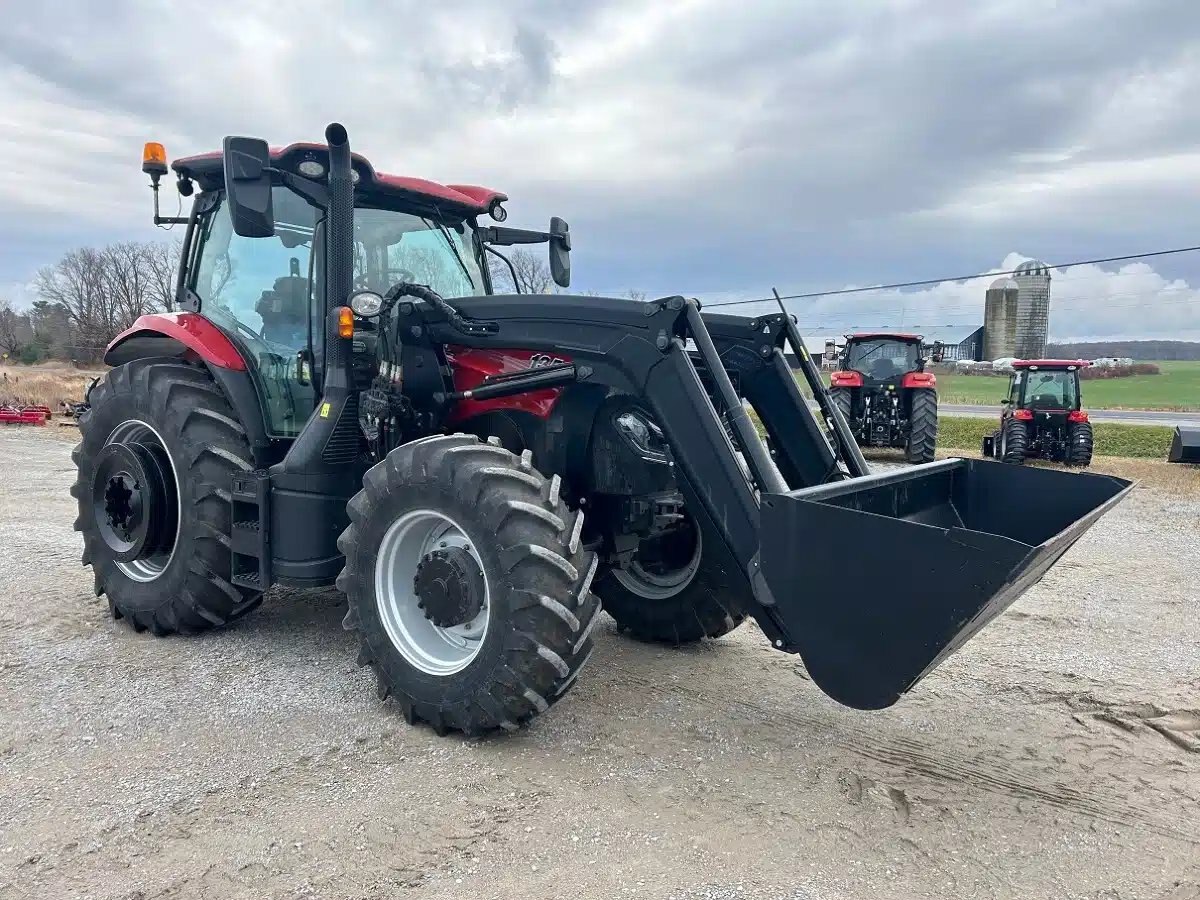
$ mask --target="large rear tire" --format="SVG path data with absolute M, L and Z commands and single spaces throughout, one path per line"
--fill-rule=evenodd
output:
M 1089 422 L 1071 423 L 1068 429 L 1067 465 L 1085 467 L 1089 466 L 1092 460 L 1094 445 L 1093 429 Z
M 246 434 L 222 393 L 206 370 L 165 357 L 135 361 L 110 370 L 89 393 L 90 409 L 79 417 L 81 441 L 72 454 L 79 473 L 70 493 L 78 500 L 78 516 L 73 526 L 84 538 L 83 565 L 92 565 L 96 596 L 107 594 L 113 617 L 125 619 L 136 631 L 150 630 L 157 635 L 199 632 L 237 619 L 261 603 L 261 594 L 237 588 L 230 581 L 231 480 L 234 472 L 254 469 Z M 140 541 L 129 537 L 140 528 L 150 533 Z M 158 474 L 145 484 L 146 469 Z
M 837 408 L 853 431 L 854 428 L 852 420 L 853 398 L 853 393 L 851 389 L 841 388 L 834 388 L 829 390 L 829 395 L 833 405 Z
M 672 553 L 659 553 L 658 558 L 674 559 L 668 564 L 644 560 L 642 549 L 626 569 L 605 569 L 598 578 L 595 590 L 602 600 L 606 611 L 616 620 L 619 629 L 640 640 L 678 645 L 722 636 L 736 629 L 745 619 L 744 585 L 730 580 L 725 568 L 714 564 L 712 551 L 705 552 L 702 538 L 693 524 L 668 539 L 677 544 Z
M 1013 464 L 1020 465 L 1024 463 L 1027 457 L 1028 449 L 1028 433 L 1025 423 L 1014 419 L 1009 419 L 1004 425 L 1001 431 L 1001 440 L 1000 457 L 1003 462 Z
M 925 388 L 912 390 L 910 417 L 909 421 L 910 425 L 906 455 L 909 463 L 926 463 L 934 461 L 936 448 L 938 428 L 938 418 L 937 395 L 935 390 Z
M 360 635 L 359 664 L 374 668 L 381 699 L 394 698 L 410 723 L 427 722 L 440 734 L 453 729 L 476 735 L 497 728 L 513 731 L 563 697 L 592 652 L 591 634 L 598 621 L 599 603 L 590 589 L 598 560 L 580 545 L 582 513 L 572 513 L 559 496 L 560 478 L 547 479 L 532 467 L 530 452 L 520 456 L 470 435 L 434 436 L 401 446 L 365 474 L 363 488 L 348 504 L 351 523 L 337 542 L 347 561 L 337 583 L 350 602 L 344 626 Z

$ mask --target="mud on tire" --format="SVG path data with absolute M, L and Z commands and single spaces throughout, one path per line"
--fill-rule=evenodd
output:
M 72 453 L 78 477 L 70 492 L 78 500 L 78 516 L 74 524 L 84 540 L 83 565 L 92 565 L 96 596 L 107 594 L 113 617 L 125 619 L 136 631 L 150 630 L 157 635 L 199 632 L 235 620 L 260 604 L 261 594 L 241 590 L 230 582 L 231 555 L 229 550 L 230 514 L 229 489 L 233 473 L 254 468 L 245 433 L 221 391 L 206 370 L 167 357 L 138 360 L 110 370 L 89 392 L 90 409 L 79 417 L 81 442 Z M 158 572 L 131 577 L 129 565 L 122 567 L 100 534 L 92 498 L 92 479 L 97 455 L 113 434 L 131 422 L 143 423 L 159 437 L 168 455 L 178 493 L 178 530 L 170 557 Z
M 559 496 L 561 482 L 557 475 L 548 479 L 531 466 L 531 454 L 518 455 L 469 435 L 435 436 L 398 447 L 366 473 L 363 489 L 347 505 L 351 523 L 337 542 L 347 561 L 337 583 L 350 604 L 343 626 L 359 633 L 359 664 L 373 668 L 381 699 L 394 698 L 410 724 L 426 722 L 439 734 L 456 729 L 474 736 L 495 729 L 515 730 L 563 697 L 592 652 L 591 634 L 598 622 L 600 603 L 590 590 L 598 560 L 580 545 L 582 514 L 571 512 Z M 382 617 L 376 573 L 381 544 L 393 523 L 412 510 L 432 510 L 454 520 L 475 548 L 486 580 L 488 623 L 477 652 L 463 669 L 449 674 L 430 674 L 411 664 L 392 641 Z

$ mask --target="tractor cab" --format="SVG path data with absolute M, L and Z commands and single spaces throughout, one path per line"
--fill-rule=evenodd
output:
M 840 360 L 842 371 L 858 373 L 864 380 L 881 383 L 900 379 L 910 372 L 923 372 L 925 361 L 922 357 L 923 339 L 922 335 L 897 333 L 861 333 L 848 335 Z
M 227 150 L 176 159 L 171 165 L 183 197 L 199 191 L 190 218 L 173 220 L 158 216 L 158 180 L 168 170 L 162 145 L 147 145 L 143 168 L 151 176 L 155 193 L 155 222 L 187 224 L 176 298 L 180 309 L 202 315 L 235 343 L 248 364 L 267 415 L 267 431 L 273 438 L 297 437 L 315 407 L 324 368 L 325 324 L 330 302 L 326 299 L 325 228 L 328 201 L 329 148 L 323 144 L 303 143 L 268 149 L 263 141 L 229 137 Z M 483 215 L 499 223 L 507 218 L 504 193 L 476 185 L 449 185 L 379 172 L 361 154 L 350 155 L 353 187 L 352 288 L 369 305 L 400 283 L 423 284 L 445 298 L 462 298 L 494 293 L 486 259 L 490 254 L 508 262 L 496 246 L 549 242 L 552 276 L 563 287 L 570 283 L 568 228 L 561 219 L 553 219 L 548 233 L 483 225 Z M 366 317 L 355 324 L 363 339 L 370 341 L 373 327 Z M 232 160 L 237 171 L 226 171 L 226 159 Z
M 1018 418 L 1031 419 L 1036 415 L 1065 418 L 1069 413 L 1081 411 L 1081 399 L 1079 371 L 1091 363 L 1084 360 L 1018 360 L 1013 363 L 1014 371 L 1010 380 L 1009 394 L 1004 403 L 1010 414 L 1022 413 Z M 1086 421 L 1086 414 L 1075 417 L 1080 421 Z

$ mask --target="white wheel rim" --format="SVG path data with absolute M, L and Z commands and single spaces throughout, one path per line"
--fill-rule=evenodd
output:
M 490 591 L 485 568 L 477 550 L 460 525 L 442 513 L 427 509 L 418 509 L 406 513 L 390 526 L 380 544 L 375 567 L 375 595 L 379 617 L 392 644 L 408 663 L 426 674 L 443 677 L 458 673 L 471 664 L 478 655 L 487 633 L 490 619 Z M 457 546 L 467 550 L 484 571 L 484 600 L 482 609 L 470 622 L 450 627 L 437 626 L 425 616 L 414 589 L 414 578 L 419 564 L 428 552 Z
M 171 454 L 160 434 L 151 426 L 142 420 L 127 420 L 116 427 L 105 440 L 105 446 L 116 443 L 135 442 L 144 442 L 147 437 L 152 437 L 162 448 L 167 457 L 170 467 L 176 494 L 176 506 L 178 510 L 175 538 L 169 551 L 165 553 L 160 552 L 143 559 L 137 559 L 127 562 L 116 562 L 117 567 L 132 580 L 143 583 L 153 582 L 160 577 L 170 564 L 177 546 L 183 518 L 179 480 Z
M 671 572 L 661 575 L 646 571 L 636 559 L 632 561 L 628 568 L 613 569 L 612 574 L 621 585 L 634 594 L 652 600 L 661 600 L 670 598 L 686 588 L 694 578 L 702 558 L 702 542 L 700 530 L 694 524 L 695 545 L 692 556 L 686 565 Z

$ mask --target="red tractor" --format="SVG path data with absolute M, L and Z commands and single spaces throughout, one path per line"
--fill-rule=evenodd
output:
M 859 447 L 903 448 L 910 463 L 925 463 L 934 460 L 938 426 L 936 376 L 924 370 L 922 335 L 900 333 L 861 333 L 849 335 L 839 360 L 840 368 L 830 375 L 831 398 L 848 423 Z
M 548 243 L 551 273 L 560 287 L 569 284 L 570 232 L 559 218 L 545 232 L 504 227 L 504 193 L 385 174 L 351 150 L 343 126 L 328 127 L 325 143 L 270 148 L 260 138 L 226 137 L 223 151 L 174 160 L 179 192 L 194 199 L 188 216 L 154 219 L 185 224 L 174 311 L 142 317 L 106 349 L 107 374 L 90 390 L 75 452 L 77 519 L 97 595 L 107 595 L 111 615 L 154 635 L 198 633 L 252 613 L 269 587 L 337 587 L 346 597 L 345 627 L 358 636 L 359 656 L 409 721 L 469 734 L 517 728 L 566 696 L 591 654 L 601 603 L 620 627 L 642 638 L 682 643 L 724 634 L 752 615 L 774 649 L 800 654 L 814 683 L 843 704 L 865 709 L 889 706 L 1020 595 L 1130 486 L 1122 480 L 960 459 L 869 475 L 786 313 L 742 317 L 701 313 L 699 303 L 676 295 L 649 302 L 589 296 L 495 293 L 486 262 L 510 245 Z M 836 435 L 844 463 L 805 400 L 784 352 L 796 353 Z M 924 577 L 878 591 L 878 572 L 921 558 Z M 155 188 L 169 170 L 162 145 L 151 144 L 142 163 Z M 873 566 L 854 566 L 863 545 L 872 547 Z
M 1030 459 L 1043 459 L 1081 467 L 1089 466 L 1093 455 L 1094 437 L 1088 414 L 1082 409 L 1079 372 L 1091 363 L 1084 360 L 1041 359 L 1014 361 L 1008 397 L 1003 401 L 1000 429 L 983 439 L 982 452 L 986 456 L 1019 465 Z

